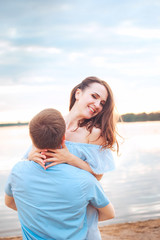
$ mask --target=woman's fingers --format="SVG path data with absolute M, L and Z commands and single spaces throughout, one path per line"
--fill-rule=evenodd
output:
M 41 153 L 38 153 L 34 156 L 42 159 L 46 159 L 46 156 L 45 155 Z
M 45 155 L 37 154 L 33 155 L 35 156 L 31 156 L 30 155 L 29 160 L 34 161 L 36 161 L 38 158 L 39 161 L 43 161 L 47 158 L 46 157 Z
M 53 158 L 48 158 L 43 161 L 46 163 L 48 163 L 57 161 L 59 159 Z
M 41 155 L 41 159 L 42 157 L 45 161 L 46 157 L 46 156 L 42 154 Z
M 46 169 L 52 166 L 54 166 L 58 164 L 65 163 L 57 158 L 49 158 L 45 160 L 44 161 Z M 48 164 L 49 163 L 51 164 Z M 46 164 L 47 164 L 47 165 L 46 166 Z
M 38 158 L 42 159 L 46 159 L 46 156 L 38 152 L 30 152 L 28 158 L 29 160 L 33 160 L 34 161 Z
M 41 166 L 41 164 L 44 165 L 45 165 L 44 159 L 43 161 L 42 159 L 37 157 L 37 158 L 34 159 L 34 161 L 40 164 Z
M 54 157 L 54 152 L 43 152 L 42 150 L 41 154 L 44 156 Z
M 44 162 L 39 160 L 38 158 L 36 161 L 35 159 L 35 162 L 42 166 L 45 170 L 46 168 L 45 163 Z

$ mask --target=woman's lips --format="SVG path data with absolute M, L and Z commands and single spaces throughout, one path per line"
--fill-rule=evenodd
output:
M 88 107 L 92 113 L 95 113 L 96 112 L 95 109 L 90 106 L 88 106 Z

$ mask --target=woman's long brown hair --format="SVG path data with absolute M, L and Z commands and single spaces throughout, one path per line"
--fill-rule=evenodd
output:
M 107 100 L 104 105 L 102 111 L 94 117 L 90 119 L 84 119 L 79 121 L 78 126 L 79 127 L 83 127 L 84 125 L 91 134 L 93 127 L 96 127 L 101 129 L 101 136 L 103 137 L 104 141 L 101 145 L 103 149 L 109 148 L 114 151 L 115 149 L 115 145 L 117 145 L 116 149 L 119 150 L 119 145 L 116 136 L 117 135 L 116 128 L 116 124 L 118 119 L 116 119 L 115 110 L 115 104 L 113 94 L 111 89 L 109 85 L 104 81 L 99 79 L 99 78 L 90 76 L 92 77 L 88 77 L 81 82 L 81 83 L 74 87 L 71 93 L 70 98 L 70 103 L 69 110 L 71 110 L 76 100 L 75 98 L 75 94 L 77 90 L 77 89 L 81 89 L 83 91 L 87 88 L 92 84 L 94 83 L 98 83 L 102 85 L 106 88 L 108 95 Z

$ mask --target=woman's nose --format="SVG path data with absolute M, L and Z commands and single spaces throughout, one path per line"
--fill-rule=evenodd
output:
M 100 101 L 97 100 L 94 105 L 95 105 L 96 108 L 99 108 L 100 106 Z

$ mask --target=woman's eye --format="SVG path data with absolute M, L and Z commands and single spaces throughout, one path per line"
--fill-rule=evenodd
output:
M 100 102 L 102 103 L 100 103 L 102 107 L 104 107 L 104 103 Z
M 92 94 L 92 96 L 95 100 L 96 99 L 96 95 Z

